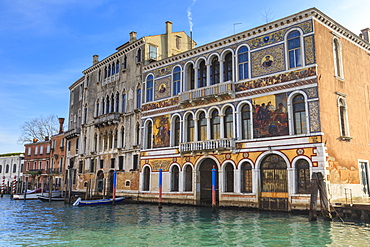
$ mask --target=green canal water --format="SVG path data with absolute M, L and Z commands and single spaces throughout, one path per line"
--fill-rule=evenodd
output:
M 370 237 L 369 224 L 361 223 L 344 223 L 335 221 L 327 222 L 320 219 L 316 222 L 308 222 L 306 215 L 296 215 L 281 213 L 220 209 L 215 212 L 208 208 L 181 206 L 164 206 L 160 211 L 156 205 L 138 204 L 106 205 L 86 207 L 75 207 L 59 202 L 23 201 L 13 201 L 7 195 L 0 199 L 0 246 L 370 246 Z

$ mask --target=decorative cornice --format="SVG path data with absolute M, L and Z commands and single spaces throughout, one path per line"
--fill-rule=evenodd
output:
M 219 47 L 224 47 L 228 45 L 233 44 L 247 38 L 251 38 L 264 34 L 262 33 L 270 32 L 275 29 L 279 28 L 299 22 L 305 19 L 313 18 L 318 21 L 338 32 L 349 39 L 358 44 L 362 47 L 370 51 L 370 44 L 336 22 L 316 8 L 311 8 L 295 14 L 294 14 L 276 21 L 271 22 L 243 32 L 215 41 L 193 49 L 168 58 L 150 64 L 143 67 L 143 71 L 150 70 L 160 67 L 169 63 L 178 62 L 186 58 L 201 54 L 210 50 L 215 49 Z
M 145 42 L 145 37 L 142 37 L 126 47 L 119 51 L 118 51 L 107 57 L 83 71 L 82 72 L 82 73 L 87 74 L 99 68 L 104 65 L 113 61 L 117 59 L 123 55 L 144 44 Z

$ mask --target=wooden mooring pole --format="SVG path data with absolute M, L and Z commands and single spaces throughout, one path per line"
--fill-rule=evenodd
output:
M 322 173 L 318 172 L 314 172 L 313 174 L 312 172 L 311 185 L 311 191 L 310 206 L 309 217 L 309 221 L 316 221 L 317 219 L 317 202 L 318 194 L 320 194 L 321 212 L 325 220 L 331 220 L 331 216 L 329 208 L 329 203 L 327 195 L 326 186 Z

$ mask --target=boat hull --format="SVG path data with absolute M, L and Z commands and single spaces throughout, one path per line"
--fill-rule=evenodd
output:
M 35 200 L 40 199 L 37 197 L 42 196 L 49 197 L 48 191 L 43 193 L 34 193 L 26 194 L 26 200 Z M 13 199 L 16 200 L 24 200 L 24 194 L 15 194 L 17 195 L 13 195 Z M 60 197 L 61 195 L 61 191 L 53 191 L 52 193 L 52 197 Z
M 87 206 L 98 205 L 111 204 L 113 203 L 113 199 L 112 198 L 108 199 L 90 200 L 82 200 L 79 198 L 81 200 L 78 200 L 72 205 L 77 206 Z M 124 197 L 117 197 L 119 198 L 115 198 L 114 203 L 118 203 L 123 201 L 126 198 Z
M 63 201 L 66 199 L 63 197 L 51 197 L 51 198 L 48 196 L 39 196 L 38 198 L 39 200 L 47 202 L 52 201 Z

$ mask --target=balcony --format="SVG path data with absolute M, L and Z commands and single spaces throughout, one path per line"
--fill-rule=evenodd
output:
M 235 139 L 233 138 L 227 138 L 223 139 L 211 140 L 181 143 L 179 149 L 180 153 L 193 152 L 212 151 L 233 150 L 235 149 Z
M 102 84 L 103 86 L 119 79 L 119 73 L 115 73 L 117 74 L 111 76 L 104 79 L 103 78 Z
M 46 169 L 45 172 L 47 174 L 54 175 L 52 174 L 56 175 L 61 174 L 60 169 L 58 168 L 54 168 L 50 169 Z
M 75 128 L 77 129 L 71 129 L 65 132 L 65 138 L 68 140 L 79 136 L 80 134 L 80 128 Z
M 180 104 L 185 104 L 199 101 L 203 100 L 207 100 L 214 99 L 221 100 L 221 96 L 230 95 L 235 98 L 235 87 L 233 82 L 232 81 L 228 81 L 228 82 L 221 83 L 213 85 L 206 87 L 199 88 L 184 92 L 180 93 Z
M 113 113 L 109 113 L 96 117 L 95 116 L 94 123 L 95 127 L 102 127 L 111 125 L 116 124 L 118 124 L 120 121 L 120 114 L 115 112 L 111 112 Z
M 28 170 L 26 174 L 33 175 L 38 175 L 42 174 L 42 170 L 40 169 L 32 169 Z

